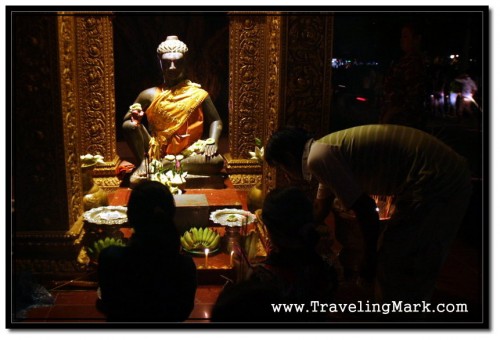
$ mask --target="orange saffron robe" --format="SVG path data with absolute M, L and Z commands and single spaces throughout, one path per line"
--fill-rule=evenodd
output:
M 159 88 L 152 102 L 146 111 L 148 121 L 152 134 L 152 139 L 150 143 L 150 157 L 157 159 L 163 157 L 167 154 L 178 154 L 201 138 L 203 133 L 203 113 L 201 105 L 208 95 L 206 91 L 202 89 L 200 85 L 188 80 L 172 88 L 163 90 Z

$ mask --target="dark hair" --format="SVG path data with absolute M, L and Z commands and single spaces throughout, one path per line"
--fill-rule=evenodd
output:
M 281 313 L 277 313 L 272 310 L 272 304 L 291 302 L 284 298 L 284 290 L 278 285 L 273 282 L 262 282 L 256 279 L 251 279 L 239 282 L 233 285 L 228 286 L 221 291 L 212 309 L 211 322 L 266 322 L 289 321 L 292 315 Z
M 146 181 L 140 183 L 133 189 L 129 199 L 127 212 L 129 223 L 134 229 L 134 237 L 145 240 L 163 240 L 167 239 L 169 243 L 173 242 L 172 247 L 178 249 L 179 243 L 179 235 L 174 223 L 175 209 L 176 211 L 175 202 L 173 196 L 168 188 L 159 182 L 153 181 Z
M 318 240 L 314 225 L 313 205 L 302 190 L 296 187 L 290 186 L 291 187 L 280 188 L 272 190 L 265 198 L 262 210 L 262 219 L 269 232 L 272 243 L 278 246 L 290 248 L 307 247 L 315 246 Z
M 293 160 L 300 161 L 302 156 L 304 147 L 307 141 L 312 138 L 312 135 L 302 128 L 294 127 L 285 127 L 285 128 L 278 130 L 272 134 L 265 148 L 264 156 L 267 163 L 271 166 L 276 166 L 279 164 L 287 166 L 292 166 L 290 159 L 291 155 Z

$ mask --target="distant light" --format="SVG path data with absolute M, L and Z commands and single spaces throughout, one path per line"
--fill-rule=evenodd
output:
M 366 98 L 362 97 L 356 97 L 356 100 L 363 102 L 366 102 L 368 100 Z
M 455 55 L 453 54 L 452 55 L 451 54 L 449 58 L 451 59 L 454 59 L 455 57 Z

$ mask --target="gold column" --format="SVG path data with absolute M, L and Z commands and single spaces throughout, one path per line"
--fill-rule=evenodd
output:
M 99 154 L 103 156 L 106 163 L 95 168 L 94 173 L 96 183 L 106 190 L 113 190 L 119 186 L 119 181 L 115 174 L 115 169 L 119 162 L 119 158 L 116 151 L 115 104 L 114 71 L 113 42 L 113 30 L 111 16 L 101 12 L 100 15 L 77 15 L 73 16 L 76 34 L 75 47 L 76 58 L 75 63 L 78 81 L 78 101 L 80 140 L 80 154 Z
M 250 160 L 248 152 L 254 150 L 256 137 L 265 142 L 269 133 L 276 126 L 280 110 L 280 77 L 281 23 L 282 17 L 274 14 L 231 13 L 229 27 L 230 31 L 229 54 L 230 69 L 229 74 L 229 146 L 228 165 L 227 169 L 233 184 L 239 188 L 249 188 L 262 180 L 262 167 L 256 160 Z
M 268 191 L 284 181 L 283 176 L 265 164 L 261 167 L 257 162 L 248 159 L 248 151 L 254 150 L 254 138 L 259 137 L 265 143 L 276 129 L 284 125 L 298 125 L 320 136 L 328 132 L 330 111 L 331 83 L 331 66 L 333 35 L 333 13 L 319 14 L 259 13 L 240 13 L 230 13 L 230 46 L 229 55 L 230 65 L 229 140 L 228 171 L 234 185 L 241 188 L 249 188 L 262 180 L 264 192 Z

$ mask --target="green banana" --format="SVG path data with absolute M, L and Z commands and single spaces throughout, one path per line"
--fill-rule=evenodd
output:
M 94 242 L 92 247 L 88 247 L 88 253 L 97 259 L 98 258 L 100 253 L 103 249 L 108 247 L 111 246 L 125 246 L 122 239 L 117 239 L 109 237 L 105 237 L 104 239 L 100 239 Z
M 216 247 L 219 243 L 220 239 L 220 235 L 216 233 L 213 234 L 216 234 L 213 240 L 208 244 L 207 248 L 212 249 Z
M 190 232 L 191 230 L 193 240 L 198 240 L 200 238 L 198 234 L 198 229 L 196 228 L 191 228 Z
M 188 244 L 184 238 L 184 237 L 183 235 L 180 239 L 180 240 L 182 247 L 184 247 L 186 249 L 190 249 L 191 247 L 192 246 Z
M 184 238 L 188 245 L 189 244 L 191 247 L 195 243 L 192 237 L 190 232 L 186 231 L 184 234 Z
M 205 228 L 203 231 L 202 241 L 203 240 L 208 240 L 209 232 L 212 231 L 208 228 Z
M 185 231 L 184 235 L 180 236 L 181 245 L 187 250 L 191 250 L 204 249 L 206 248 L 211 249 L 215 249 L 218 245 L 220 241 L 220 235 L 215 231 L 210 228 L 198 228 L 192 227 L 189 231 Z
M 215 238 L 217 234 L 217 233 L 212 230 L 210 230 L 208 234 L 209 234 L 206 240 L 207 244 L 211 244 L 212 242 Z

